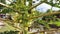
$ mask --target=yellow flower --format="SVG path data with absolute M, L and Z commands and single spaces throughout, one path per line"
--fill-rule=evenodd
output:
M 22 20 L 19 20 L 19 22 L 22 22 Z

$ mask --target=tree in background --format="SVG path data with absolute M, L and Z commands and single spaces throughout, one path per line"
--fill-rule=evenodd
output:
M 6 14 L 11 16 L 8 16 L 12 18 L 10 19 L 11 18 L 5 19 L 2 18 L 4 22 L 8 24 L 8 25 L 14 27 L 18 32 L 19 30 L 19 34 L 21 33 L 24 34 L 28 34 L 28 27 L 30 27 L 33 22 L 37 20 L 37 23 L 43 24 L 48 28 L 49 27 L 47 21 L 48 23 L 47 18 L 46 19 L 46 21 L 42 19 L 41 21 L 40 18 L 40 17 L 48 17 L 53 18 L 53 19 L 51 22 L 51 20 L 50 18 L 49 21 L 50 22 L 52 23 L 52 21 L 55 21 L 53 20 L 55 19 L 53 15 L 56 14 L 60 14 L 60 12 L 59 11 L 55 12 L 51 11 L 53 10 L 47 10 L 49 11 L 45 13 L 41 13 L 35 10 L 32 10 L 35 8 L 39 5 L 43 3 L 46 3 L 52 5 L 50 6 L 55 6 L 60 8 L 59 4 L 60 6 L 59 2 L 60 4 L 60 0 L 56 0 L 58 1 L 55 3 L 53 3 L 53 0 L 49 1 L 45 0 L 42 0 L 37 4 L 33 6 L 32 3 L 34 1 L 30 0 L 16 0 L 16 2 L 12 2 L 11 4 L 5 4 L 1 2 L 0 3 L 1 6 L 3 6 L 3 8 L 1 12 L 0 13 L 1 14 Z M 26 6 L 26 1 L 30 2 L 29 3 L 28 6 Z M 39 21 L 38 19 L 39 17 Z M 3 2 L 4 2 L 4 1 L 3 0 Z M 11 2 L 11 1 L 10 0 L 10 2 Z M 57 4 L 57 2 L 58 2 L 58 3 Z M 51 17 L 51 15 L 52 15 L 52 16 Z M 44 18 L 44 19 L 45 19 L 46 18 Z M 59 25 L 60 25 L 60 24 L 59 23 Z

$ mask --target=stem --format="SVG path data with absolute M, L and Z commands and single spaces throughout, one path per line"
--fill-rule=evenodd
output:
M 58 11 L 54 12 L 51 13 L 51 12 L 45 14 L 39 15 L 41 16 L 37 16 L 30 18 L 28 18 L 29 20 L 35 18 L 39 18 L 40 17 L 52 15 L 56 14 L 60 14 L 60 12 Z
M 23 30 L 23 34 L 28 34 L 28 27 L 24 27 Z
M 20 13 L 18 10 L 11 8 L 12 7 L 0 2 L 0 5 L 5 6 L 3 7 L 9 8 L 15 11 L 16 12 Z
M 29 8 L 33 5 L 32 4 L 32 0 L 29 0 Z M 31 10 L 33 9 L 29 9 L 28 11 L 28 13 L 31 13 Z

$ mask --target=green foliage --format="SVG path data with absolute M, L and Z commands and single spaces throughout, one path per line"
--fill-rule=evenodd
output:
M 53 15 L 49 15 L 49 16 L 42 16 L 43 14 L 46 14 L 46 13 L 41 13 L 37 11 L 36 10 L 30 9 L 32 7 L 32 0 L 28 0 L 29 1 L 29 5 L 27 7 L 25 3 L 26 3 L 26 0 L 17 0 L 16 3 L 13 3 L 9 5 L 9 7 L 2 7 L 3 10 L 2 10 L 2 12 L 0 12 L 0 15 L 1 13 L 5 14 L 7 13 L 11 15 L 12 20 L 7 19 L 6 21 L 3 22 L 7 23 L 8 25 L 16 29 L 16 30 L 19 30 L 20 32 L 23 32 L 23 34 L 27 34 L 28 31 L 28 27 L 30 27 L 32 23 L 36 20 L 37 20 L 37 23 L 43 24 L 46 28 L 49 28 L 49 23 L 51 23 L 51 24 L 56 24 L 57 26 L 60 26 L 60 22 L 59 21 L 56 21 L 56 17 L 54 17 Z M 50 3 L 45 0 L 42 1 L 53 6 L 57 6 L 58 7 L 58 4 L 54 4 L 52 3 L 52 0 L 51 1 Z M 42 18 L 41 17 L 45 17 L 46 20 L 42 20 Z M 48 12 L 51 12 L 51 10 L 48 10 L 48 12 L 47 12 L 48 13 Z M 39 4 L 35 6 L 38 6 Z M 48 21 L 48 19 L 51 19 Z M 35 8 L 34 6 L 33 8 Z M 37 16 L 39 17 L 37 18 Z M 19 23 L 19 26 L 18 23 Z M 10 7 L 10 6 L 12 6 Z M 30 13 L 29 12 L 30 11 Z M 38 19 L 38 18 L 40 18 Z M 3 1 L 4 2 L 4 1 Z M 41 19 L 41 20 L 40 20 Z M 56 21 L 56 22 L 55 21 Z M 16 24 L 15 24 L 16 23 Z M 16 26 L 17 25 L 17 26 Z M 9 28 L 8 29 L 9 29 Z
M 0 34 L 18 34 L 18 31 L 6 31 L 4 32 L 0 32 Z

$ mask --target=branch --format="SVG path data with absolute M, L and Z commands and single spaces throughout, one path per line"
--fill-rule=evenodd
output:
M 19 13 L 19 11 L 13 8 L 10 7 L 12 6 L 9 6 L 0 2 L 0 6 L 1 4 L 3 6 L 11 9 L 14 10 L 14 11 Z
M 44 2 L 41 2 L 36 5 L 31 7 L 28 11 L 29 11 L 38 6 Z
M 33 18 L 29 18 L 27 19 L 32 19 L 41 17 L 46 16 L 57 14 L 60 14 L 60 12 L 56 11 L 58 12 L 52 12 L 51 14 L 51 12 L 43 14 L 39 16 L 31 17 Z
M 60 29 L 54 29 L 56 28 L 51 29 L 53 28 L 41 31 L 34 32 L 30 32 L 28 33 L 34 34 L 38 32 L 43 33 L 41 32 L 45 33 L 45 32 L 49 33 L 50 30 L 52 34 L 53 30 L 55 32 L 60 30 Z
M 14 21 L 7 19 L 0 18 L 0 21 L 2 21 L 15 28 L 16 29 L 22 30 L 20 28 L 13 25 L 12 23 L 16 23 Z M 5 21 L 13 22 L 11 23 L 9 23 Z

